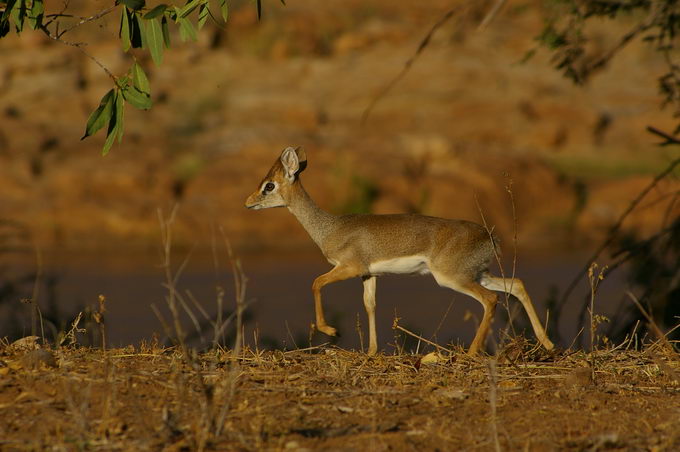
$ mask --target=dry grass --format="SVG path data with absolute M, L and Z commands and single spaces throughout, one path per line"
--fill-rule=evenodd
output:
M 680 387 L 677 355 L 662 346 L 650 346 L 642 352 L 619 349 L 605 351 L 547 354 L 518 340 L 499 353 L 496 365 L 485 358 L 471 359 L 459 351 L 434 364 L 424 364 L 417 355 L 367 357 L 361 353 L 330 348 L 288 351 L 256 352 L 245 349 L 237 358 L 229 350 L 214 350 L 196 357 L 204 383 L 199 385 L 195 370 L 176 348 L 164 348 L 154 345 L 107 350 L 83 348 L 62 348 L 55 351 L 56 363 L 31 351 L 17 351 L 5 343 L 0 346 L 0 449 L 5 450 L 281 450 L 415 450 L 492 449 L 497 444 L 501 450 L 610 449 L 672 450 L 680 447 Z M 206 431 L 203 399 L 207 393 L 215 410 L 225 412 L 211 433 Z M 591 362 L 596 364 L 596 385 L 591 378 Z M 232 375 L 233 362 L 238 362 L 238 374 Z

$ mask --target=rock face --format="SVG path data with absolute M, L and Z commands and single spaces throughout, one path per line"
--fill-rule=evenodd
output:
M 155 67 L 145 51 L 134 53 L 150 77 L 155 106 L 146 113 L 127 108 L 124 141 L 105 158 L 100 157 L 102 135 L 79 141 L 88 116 L 112 82 L 91 59 L 74 49 L 29 33 L 0 39 L 0 220 L 9 219 L 16 230 L 41 246 L 84 251 L 96 249 L 146 249 L 158 243 L 157 209 L 181 203 L 176 241 L 210 247 L 204 235 L 214 223 L 222 224 L 237 249 L 266 249 L 276 244 L 285 230 L 291 247 L 310 243 L 291 217 L 273 211 L 256 215 L 242 209 L 244 199 L 283 146 L 305 145 L 311 163 L 304 180 L 309 191 L 321 206 L 338 211 L 366 204 L 375 212 L 419 211 L 433 215 L 480 220 L 479 208 L 507 241 L 513 234 L 512 204 L 506 188 L 512 187 L 521 246 L 545 249 L 556 246 L 570 236 L 597 240 L 642 184 L 664 165 L 664 154 L 647 152 L 652 140 L 642 130 L 648 123 L 672 130 L 672 118 L 660 111 L 654 76 L 661 65 L 643 45 L 633 44 L 585 88 L 573 87 L 549 67 L 548 56 L 540 53 L 526 64 L 518 64 L 543 24 L 534 8 L 505 12 L 483 33 L 474 32 L 475 14 L 464 15 L 440 29 L 408 74 L 376 105 L 364 126 L 359 125 L 362 112 L 411 57 L 423 36 L 448 7 L 449 2 L 348 2 L 307 0 L 286 7 L 271 5 L 266 18 L 258 24 L 250 4 L 235 10 L 225 30 L 208 25 L 198 43 L 180 44 L 176 38 L 161 67 Z M 71 39 L 89 41 L 88 51 L 116 74 L 125 74 L 133 59 L 119 49 L 117 18 L 107 17 L 96 24 L 77 28 Z M 642 230 L 654 230 L 664 210 L 658 216 L 647 211 L 632 219 L 631 225 Z M 87 2 L 71 2 L 72 9 L 94 7 Z

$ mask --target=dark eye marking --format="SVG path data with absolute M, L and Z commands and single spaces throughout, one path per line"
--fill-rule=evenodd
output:
M 273 191 L 275 188 L 275 184 L 271 182 L 268 182 L 265 186 L 263 190 L 263 193 L 267 193 Z

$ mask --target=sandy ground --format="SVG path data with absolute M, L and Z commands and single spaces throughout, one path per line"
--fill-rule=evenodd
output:
M 639 353 L 624 349 L 546 354 L 518 340 L 494 357 L 471 358 L 457 350 L 439 355 L 380 355 L 370 358 L 362 353 L 329 348 L 267 352 L 246 351 L 236 359 L 230 352 L 217 350 L 186 360 L 177 349 L 146 345 L 105 351 L 86 348 L 63 348 L 58 350 L 18 351 L 5 345 L 0 352 L 0 447 L 4 450 L 330 450 L 494 450 L 497 443 L 501 450 L 629 450 L 668 451 L 680 448 L 680 400 L 678 355 L 654 346 Z

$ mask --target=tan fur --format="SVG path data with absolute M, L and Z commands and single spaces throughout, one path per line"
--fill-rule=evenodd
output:
M 373 215 L 333 215 L 317 207 L 300 183 L 299 175 L 306 167 L 306 155 L 302 149 L 286 148 L 255 191 L 247 198 L 246 207 L 256 209 L 286 206 L 299 221 L 334 268 L 314 280 L 312 287 L 315 305 L 317 330 L 329 335 L 336 335 L 336 329 L 326 324 L 321 298 L 321 290 L 326 284 L 360 276 L 364 282 L 364 304 L 369 318 L 369 355 L 377 353 L 377 340 L 375 330 L 375 277 L 381 274 L 410 272 L 432 273 L 438 284 L 468 295 L 479 301 L 484 306 L 484 315 L 469 350 L 469 354 L 475 354 L 483 347 L 491 326 L 497 302 L 497 291 L 509 292 L 520 300 L 527 313 L 538 340 L 547 350 L 554 347 L 545 332 L 521 281 L 493 277 L 487 272 L 494 255 L 494 244 L 486 230 L 480 225 L 469 221 L 445 219 L 413 214 Z

